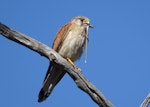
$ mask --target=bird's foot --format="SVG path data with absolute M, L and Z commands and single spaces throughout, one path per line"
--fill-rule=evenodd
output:
M 81 72 L 81 69 L 76 66 L 70 58 L 67 58 L 67 60 L 75 69 L 77 71 Z

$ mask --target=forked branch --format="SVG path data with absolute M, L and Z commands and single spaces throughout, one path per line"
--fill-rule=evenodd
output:
M 76 83 L 78 87 L 89 95 L 93 100 L 96 103 L 100 106 L 103 107 L 114 107 L 105 97 L 95 86 L 91 83 L 79 72 L 77 72 L 77 69 L 75 69 L 63 58 L 56 52 L 52 49 L 44 44 L 32 38 L 18 32 L 11 29 L 5 25 L 1 23 L 0 24 L 0 34 L 7 38 L 24 46 L 34 51 L 47 58 L 52 62 L 59 65 L 60 67 L 61 65 L 64 69 L 71 77 Z

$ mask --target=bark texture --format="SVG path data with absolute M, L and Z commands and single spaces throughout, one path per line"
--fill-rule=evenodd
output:
M 84 77 L 79 68 L 78 69 L 73 67 L 63 58 L 56 52 L 52 49 L 44 44 L 30 37 L 18 32 L 11 29 L 5 25 L 1 23 L 0 24 L 0 34 L 5 37 L 24 46 L 32 50 L 49 59 L 50 61 L 58 66 L 64 67 L 63 68 L 70 76 L 75 82 L 79 88 L 89 95 L 93 101 L 99 105 L 101 107 L 114 107 L 109 100 L 107 100 L 103 94 L 88 80 Z

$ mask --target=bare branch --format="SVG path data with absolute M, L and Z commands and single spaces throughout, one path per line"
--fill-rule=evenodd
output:
M 150 92 L 142 103 L 140 107 L 148 107 L 148 106 L 150 103 Z
M 34 51 L 47 58 L 53 63 L 59 64 L 58 65 L 63 67 L 64 69 L 71 77 L 76 83 L 78 87 L 89 95 L 95 103 L 102 107 L 114 107 L 105 97 L 97 88 L 84 77 L 78 69 L 74 69 L 74 67 L 73 67 L 63 58 L 56 52 L 44 44 L 43 44 L 36 40 L 23 34 L 22 34 L 11 29 L 5 25 L 1 23 L 0 24 L 0 34 L 7 38 L 20 44 Z

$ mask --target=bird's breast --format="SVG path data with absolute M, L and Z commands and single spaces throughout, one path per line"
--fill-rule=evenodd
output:
M 84 50 L 85 46 L 85 42 L 86 38 L 84 33 L 81 33 L 77 31 L 76 32 L 70 31 L 67 35 L 62 44 L 61 48 L 59 50 L 59 54 L 64 57 L 66 58 L 70 58 L 73 62 L 74 61 L 80 58 Z

